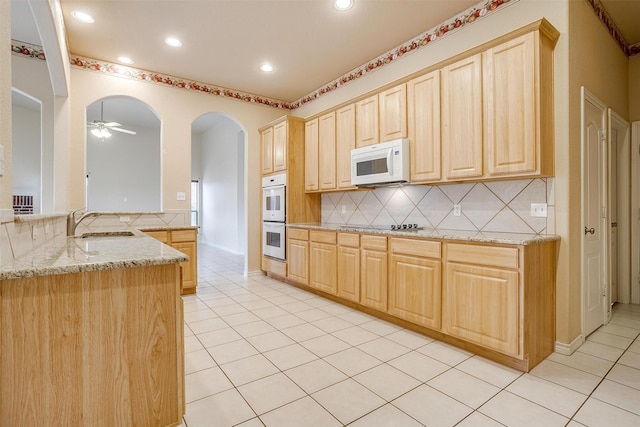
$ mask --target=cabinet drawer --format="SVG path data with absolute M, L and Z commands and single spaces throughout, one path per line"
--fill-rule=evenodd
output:
M 457 244 L 448 243 L 447 246 L 447 260 L 451 262 L 460 262 L 470 264 L 479 264 L 485 266 L 489 266 L 518 269 L 519 265 L 518 258 L 518 248 L 477 245 Z
M 359 234 L 347 233 L 338 233 L 337 240 L 338 238 L 338 245 L 348 247 L 359 248 L 360 244 L 360 238 Z
M 361 246 L 363 249 L 367 249 L 383 251 L 387 251 L 387 240 L 386 236 L 361 235 Z
M 169 241 L 168 236 L 168 232 L 163 230 L 164 231 L 145 231 L 145 232 L 148 236 L 160 241 L 161 242 L 166 244 Z
M 189 229 L 191 230 L 171 230 L 171 239 L 172 243 L 179 242 L 192 242 L 196 240 L 196 234 L 195 230 Z
M 305 229 L 288 228 L 287 231 L 288 237 L 292 239 L 301 240 L 308 240 L 309 235 L 309 231 Z
M 391 252 L 395 254 L 402 254 L 420 257 L 441 258 L 441 243 L 439 242 L 422 240 L 398 238 L 391 238 L 389 243 Z
M 336 232 L 319 231 L 311 230 L 309 233 L 309 240 L 313 242 L 325 243 L 330 244 L 336 244 Z

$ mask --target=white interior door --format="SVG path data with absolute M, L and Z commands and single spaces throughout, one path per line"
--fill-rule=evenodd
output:
M 582 197 L 583 203 L 582 216 L 583 220 L 582 263 L 583 325 L 583 336 L 587 336 L 605 322 L 607 310 L 605 298 L 608 283 L 606 242 L 609 229 L 606 211 L 605 175 L 606 171 L 606 135 L 605 131 L 606 107 L 599 101 L 583 88 L 582 105 Z

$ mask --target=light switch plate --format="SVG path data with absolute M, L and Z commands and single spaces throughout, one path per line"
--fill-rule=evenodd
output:
M 547 217 L 547 204 L 545 203 L 532 203 L 531 206 L 531 216 L 534 217 Z
M 186 199 L 186 193 L 184 192 L 177 192 L 177 200 L 180 201 L 185 201 Z

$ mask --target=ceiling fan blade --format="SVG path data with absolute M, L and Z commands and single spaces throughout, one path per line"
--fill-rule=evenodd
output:
M 136 133 L 137 132 L 126 129 L 115 127 L 111 127 L 110 130 L 116 131 L 133 135 L 136 135 Z
M 121 126 L 121 124 L 116 122 L 108 122 L 103 124 L 105 125 L 103 126 L 110 127 Z

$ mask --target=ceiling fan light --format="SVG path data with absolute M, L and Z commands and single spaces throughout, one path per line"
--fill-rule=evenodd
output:
M 70 14 L 77 20 L 84 23 L 94 23 L 95 21 L 93 17 L 87 13 L 80 11 L 74 11 Z
M 91 132 L 94 136 L 103 140 L 112 136 L 112 135 L 107 129 L 103 128 L 95 128 L 97 129 L 92 129 Z

